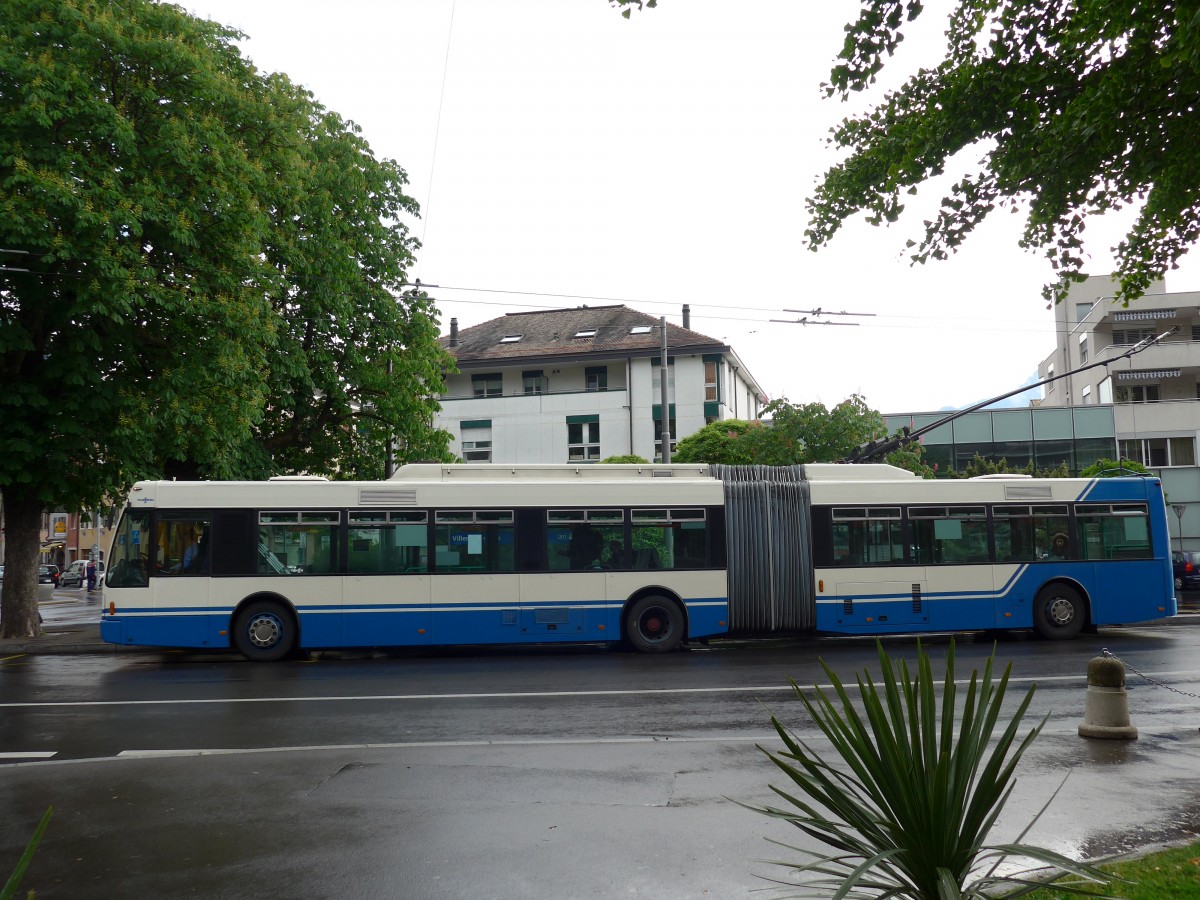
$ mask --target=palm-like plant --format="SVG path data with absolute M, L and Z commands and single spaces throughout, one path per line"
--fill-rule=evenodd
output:
M 882 694 L 865 671 L 858 679 L 861 714 L 836 674 L 821 660 L 835 697 L 817 687 L 814 703 L 792 682 L 796 695 L 847 766 L 839 768 L 825 761 L 773 716 L 771 722 L 786 746 L 785 752 L 763 751 L 800 789 L 800 795 L 771 786 L 792 808 L 748 807 L 789 822 L 837 852 L 828 855 L 776 842 L 803 855 L 801 861 L 773 861 L 792 870 L 792 877 L 777 882 L 801 892 L 790 896 L 859 900 L 960 900 L 1021 896 L 1043 885 L 1046 870 L 1078 877 L 1054 887 L 1063 892 L 1096 896 L 1084 886 L 1107 880 L 1102 872 L 1049 850 L 1020 843 L 1041 814 L 1041 810 L 1012 844 L 986 844 L 988 835 L 1015 785 L 1013 774 L 1019 759 L 1045 725 L 1045 718 L 1018 742 L 1018 730 L 1036 689 L 1032 686 L 992 746 L 1011 669 L 1008 665 L 998 682 L 993 680 L 994 648 L 981 675 L 973 670 L 956 727 L 956 694 L 953 641 L 948 650 L 940 705 L 929 658 L 918 642 L 915 676 L 902 660 L 898 668 L 878 643 Z

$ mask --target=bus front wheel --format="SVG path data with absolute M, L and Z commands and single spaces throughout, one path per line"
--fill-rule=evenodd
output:
M 1041 637 L 1049 639 L 1069 639 L 1078 635 L 1086 623 L 1086 606 L 1077 589 L 1061 584 L 1053 584 L 1045 587 L 1038 594 L 1034 610 L 1034 621 L 1035 629 Z
M 235 647 L 249 660 L 267 662 L 280 660 L 290 654 L 296 644 L 296 630 L 293 618 L 279 602 L 260 600 L 249 604 L 237 615 L 233 634 Z
M 669 652 L 678 648 L 683 640 L 685 626 L 682 611 L 676 603 L 662 596 L 647 596 L 635 601 L 627 610 L 625 622 L 625 637 L 631 647 L 638 652 L 649 653 Z

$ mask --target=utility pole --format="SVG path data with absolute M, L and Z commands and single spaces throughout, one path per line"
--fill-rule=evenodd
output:
M 662 447 L 661 456 L 663 463 L 671 463 L 671 437 L 669 416 L 668 363 L 667 355 L 668 351 L 667 320 L 663 315 L 660 319 L 661 343 L 660 375 L 661 401 L 661 443 Z

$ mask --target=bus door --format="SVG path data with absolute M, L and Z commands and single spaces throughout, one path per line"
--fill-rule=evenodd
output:
M 212 528 L 212 515 L 209 511 L 165 510 L 154 513 L 153 540 L 146 543 L 144 534 L 141 539 L 148 555 L 144 564 L 151 576 L 149 581 L 154 599 L 154 643 L 184 646 L 203 646 L 209 631 L 209 615 L 212 604 L 210 594 L 211 589 L 209 547 Z
M 615 640 L 620 628 L 608 609 L 609 577 L 616 554 L 624 555 L 624 511 L 617 509 L 550 509 L 545 512 L 545 524 L 530 521 L 522 533 L 525 541 L 536 541 L 545 548 L 545 568 L 538 573 L 522 573 L 520 627 L 523 639 L 528 641 L 585 640 Z

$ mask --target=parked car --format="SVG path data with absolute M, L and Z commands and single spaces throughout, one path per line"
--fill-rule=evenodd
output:
M 59 587 L 78 586 L 83 586 L 86 582 L 87 575 L 86 570 L 87 560 L 76 560 L 70 564 L 60 577 Z M 104 562 L 96 562 L 96 574 L 97 582 L 102 581 L 104 572 Z
M 44 584 L 49 583 L 57 586 L 59 582 L 61 571 L 57 565 L 51 564 L 39 566 L 38 577 L 38 582 Z
M 65 587 L 82 586 L 86 579 L 86 560 L 77 560 L 70 563 L 59 579 L 59 587 Z
M 1174 580 L 1176 590 L 1200 590 L 1200 552 L 1194 551 L 1174 551 L 1173 556 Z

